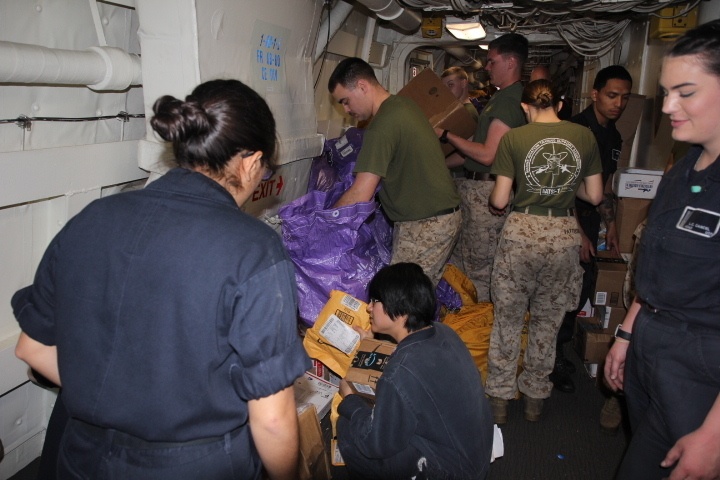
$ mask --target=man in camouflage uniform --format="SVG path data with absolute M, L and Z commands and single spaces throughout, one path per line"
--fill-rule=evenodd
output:
M 496 182 L 490 174 L 490 167 L 494 161 L 498 145 L 503 135 L 512 128 L 525 124 L 526 120 L 520 105 L 522 69 L 528 55 L 528 41 L 521 34 L 509 33 L 495 39 L 489 45 L 485 68 L 489 74 L 491 83 L 498 88 L 480 114 L 476 131 L 472 141 L 466 139 L 445 130 L 435 129 L 441 142 L 450 144 L 465 156 L 463 177 L 454 179 L 462 200 L 463 221 L 461 234 L 450 261 L 459 267 L 475 284 L 479 302 L 490 302 L 490 281 L 493 261 L 497 244 L 506 216 L 491 214 L 488 210 L 488 198 Z M 450 168 L 456 166 L 449 163 Z
M 353 184 L 336 203 L 335 208 L 360 202 L 368 202 L 373 198 L 379 186 L 378 198 L 384 212 L 394 224 L 391 263 L 410 262 L 419 264 L 436 286 L 442 276 L 445 265 L 459 234 L 462 218 L 459 206 L 460 198 L 444 161 L 444 155 L 431 126 L 416 103 L 404 97 L 390 94 L 378 82 L 371 66 L 359 58 L 349 58 L 340 62 L 332 74 L 328 83 L 329 92 L 344 108 L 347 113 L 359 120 L 372 119 L 364 134 L 363 142 L 354 171 L 356 175 Z

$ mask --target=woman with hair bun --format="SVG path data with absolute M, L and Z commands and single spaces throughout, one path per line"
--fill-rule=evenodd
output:
M 167 95 L 155 101 L 151 125 L 161 138 L 171 142 L 178 166 L 143 189 L 96 200 L 67 223 L 50 244 L 38 268 L 34 283 L 16 293 L 11 302 L 22 331 L 16 350 L 16 355 L 62 388 L 62 398 L 70 417 L 61 440 L 57 478 L 208 479 L 260 479 L 264 467 L 270 479 L 295 479 L 298 454 L 298 430 L 292 383 L 311 365 L 297 334 L 295 272 L 276 232 L 239 209 L 275 166 L 276 136 L 274 119 L 264 99 L 237 80 L 214 80 L 199 85 L 184 101 Z
M 518 390 L 525 396 L 524 414 L 527 421 L 539 421 L 544 400 L 550 396 L 553 385 L 548 378 L 554 367 L 555 340 L 565 313 L 577 307 L 582 281 L 582 270 L 579 263 L 580 235 L 573 208 L 576 196 L 595 205 L 601 202 L 603 191 L 599 151 L 593 134 L 587 128 L 559 119 L 557 113 L 561 106 L 560 96 L 548 80 L 536 80 L 526 86 L 520 99 L 529 123 L 506 133 L 501 140 L 491 172 L 498 177 L 489 201 L 491 213 L 502 214 L 507 207 L 513 209 L 505 222 L 494 263 L 491 280 L 491 293 L 494 306 L 494 321 L 490 342 L 486 391 L 489 396 L 495 422 L 501 424 L 507 421 L 507 401 L 516 397 Z M 528 347 L 525 354 L 522 373 L 515 379 L 525 315 L 529 309 Z M 514 205 L 508 205 L 514 183 Z
M 615 389 L 623 389 L 627 401 L 632 437 L 618 473 L 618 479 L 720 479 L 720 55 L 720 20 L 714 20 L 688 31 L 670 48 L 663 61 L 660 84 L 664 98 L 662 111 L 670 117 L 673 139 L 693 145 L 686 155 L 663 176 L 652 204 L 641 240 L 635 278 L 636 296 L 616 334 L 616 339 L 607 356 L 604 371 L 608 383 Z

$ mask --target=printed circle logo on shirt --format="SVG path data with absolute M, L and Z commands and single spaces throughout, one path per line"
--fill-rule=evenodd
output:
M 555 195 L 574 190 L 575 185 L 581 169 L 581 157 L 575 146 L 570 142 L 561 138 L 545 138 L 534 145 L 527 154 L 524 164 L 524 172 L 527 180 L 528 192 L 543 195 Z

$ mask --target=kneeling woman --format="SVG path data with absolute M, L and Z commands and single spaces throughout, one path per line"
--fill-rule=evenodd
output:
M 338 441 L 350 478 L 364 479 L 456 479 L 479 480 L 485 478 L 489 470 L 493 432 L 492 420 L 479 373 L 467 348 L 455 332 L 445 325 L 433 323 L 436 302 L 433 284 L 418 264 L 400 263 L 385 267 L 377 273 L 369 285 L 371 326 L 372 332 L 390 335 L 398 344 L 377 384 L 376 401 L 374 407 L 352 391 L 344 379 L 339 390 L 344 398 L 338 409 Z
M 490 198 L 490 210 L 497 215 L 509 207 L 510 194 L 515 181 L 514 204 L 503 229 L 492 271 L 491 290 L 494 307 L 494 322 L 490 343 L 486 389 L 489 396 L 495 422 L 502 425 L 507 420 L 507 400 L 515 398 L 518 390 L 525 395 L 525 418 L 530 421 L 539 421 L 544 399 L 550 396 L 552 385 L 548 377 L 553 368 L 555 339 L 565 312 L 576 308 L 582 282 L 582 272 L 579 262 L 580 236 L 573 209 L 575 196 L 596 205 L 601 201 L 603 191 L 599 151 L 593 135 L 587 128 L 558 119 L 557 112 L 561 106 L 560 97 L 547 80 L 536 80 L 525 87 L 520 101 L 530 123 L 511 130 L 502 137 L 491 172 L 497 175 L 496 184 Z M 516 380 L 516 373 L 525 314 L 529 310 L 531 315 L 528 331 L 528 344 L 524 360 L 523 371 Z

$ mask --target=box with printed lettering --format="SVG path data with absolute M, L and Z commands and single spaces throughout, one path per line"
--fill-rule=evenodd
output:
M 374 400 L 378 380 L 382 375 L 385 367 L 390 357 L 395 350 L 396 344 L 386 341 L 367 338 L 361 341 L 360 346 L 353 359 L 352 364 L 347 373 L 345 378 L 354 392 L 367 398 Z
M 607 252 L 597 252 L 596 260 L 597 268 L 597 273 L 595 289 L 592 302 L 595 307 L 603 305 L 615 307 L 623 307 L 623 290 L 627 268 L 627 262 L 622 258 L 615 257 Z

